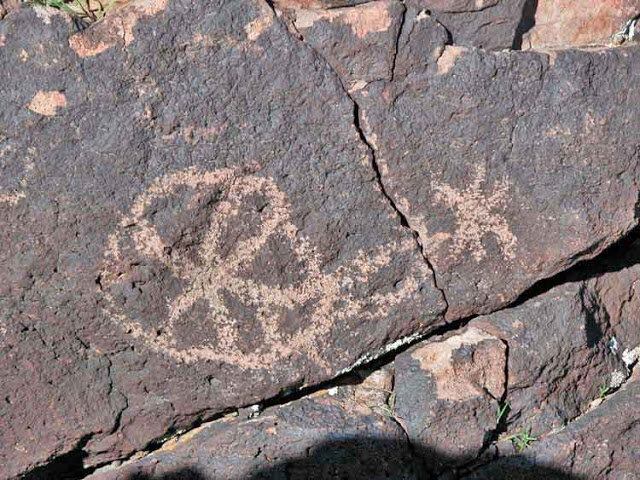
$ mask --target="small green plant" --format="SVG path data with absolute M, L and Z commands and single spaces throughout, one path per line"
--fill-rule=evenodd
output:
M 395 412 L 393 408 L 385 404 L 383 405 L 370 407 L 375 413 L 375 411 L 379 411 L 382 415 L 389 418 L 393 418 L 395 416 Z
M 506 420 L 505 414 L 509 413 L 510 407 L 509 402 L 505 402 L 503 405 L 499 405 L 498 408 L 496 416 L 496 425 L 499 426 L 502 424 L 502 420 L 504 419 Z
M 391 391 L 389 397 L 387 401 L 388 406 L 393 410 L 395 410 L 396 397 L 396 393 L 395 391 Z
M 392 391 L 384 389 L 372 388 L 371 390 L 382 392 L 388 394 L 387 400 L 381 404 L 367 405 L 369 404 L 359 403 L 366 406 L 371 409 L 375 413 L 390 418 L 395 418 L 395 411 L 396 395 L 395 391 Z
M 611 387 L 608 385 L 603 385 L 599 387 L 599 398 L 602 400 L 604 400 L 607 394 L 611 391 Z
M 610 381 L 606 384 L 601 385 L 599 388 L 599 399 L 603 401 L 608 395 L 612 393 L 618 389 L 624 384 L 627 379 L 628 375 L 623 372 L 617 370 L 611 373 Z
M 396 395 L 395 391 L 381 390 L 389 394 L 389 396 L 385 404 L 377 406 L 377 408 L 382 412 L 384 416 L 391 418 L 395 417 L 395 409 Z M 375 410 L 376 407 L 373 408 Z
M 87 25 L 95 22 L 101 19 L 115 4 L 116 0 L 105 0 L 105 2 L 98 0 L 30 0 L 34 4 L 54 8 L 64 12 L 81 22 Z
M 510 440 L 514 446 L 518 453 L 521 453 L 531 446 L 531 443 L 537 440 L 537 438 L 531 436 L 531 429 L 523 427 L 520 432 L 515 434 L 504 437 L 504 440 Z

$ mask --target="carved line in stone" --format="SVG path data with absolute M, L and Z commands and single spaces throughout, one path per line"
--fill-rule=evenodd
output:
M 365 299 L 353 298 L 351 293 L 356 285 L 367 285 L 373 274 L 390 264 L 393 253 L 414 249 L 411 239 L 357 253 L 348 266 L 341 266 L 330 273 L 322 271 L 323 261 L 309 239 L 300 236 L 290 216 L 290 206 L 285 195 L 272 179 L 247 174 L 235 169 L 226 168 L 208 172 L 190 168 L 156 180 L 147 191 L 137 197 L 129 214 L 123 218 L 117 231 L 110 236 L 103 275 L 109 314 L 115 323 L 142 341 L 150 349 L 186 363 L 206 360 L 228 363 L 247 369 L 258 369 L 298 354 L 306 355 L 320 365 L 326 365 L 318 340 L 329 335 L 333 325 L 356 319 L 363 321 L 388 315 L 394 306 L 404 301 L 420 288 L 416 276 L 428 277 L 429 273 L 422 263 L 416 266 L 420 271 L 404 280 L 402 286 L 388 294 L 376 293 Z M 151 260 L 159 261 L 186 286 L 181 294 L 167 301 L 168 316 L 162 321 L 162 335 L 126 315 L 109 292 L 109 288 L 120 281 L 121 271 L 126 271 L 119 245 L 126 238 L 133 242 L 138 253 Z M 224 190 L 224 198 L 216 204 L 210 217 L 210 225 L 195 262 L 177 251 L 170 256 L 165 253 L 166 246 L 155 228 L 144 215 L 151 202 L 174 195 L 181 187 L 190 189 L 196 194 L 191 200 L 190 209 L 208 191 L 215 188 Z M 287 242 L 304 272 L 304 279 L 292 285 L 267 285 L 258 278 L 241 276 L 241 270 L 256 259 L 267 241 Z M 264 195 L 268 200 L 259 229 L 253 237 L 237 240 L 232 251 L 223 259 L 219 250 L 225 225 L 238 219 L 248 197 L 254 194 Z M 217 341 L 203 340 L 201 345 L 181 347 L 175 339 L 194 305 L 204 300 L 208 306 L 207 326 L 215 331 Z M 225 294 L 237 299 L 257 313 L 254 320 L 259 321 L 262 338 L 256 351 L 242 351 L 238 345 L 239 333 L 250 324 L 232 316 L 225 301 Z M 280 329 L 284 311 L 292 311 L 297 315 L 303 306 L 308 313 L 309 323 L 296 333 L 283 333 Z
M 397 193 L 396 203 L 410 220 L 413 227 L 418 233 L 428 255 L 437 256 L 440 249 L 446 245 L 448 258 L 456 258 L 468 252 L 476 262 L 482 261 L 487 255 L 483 240 L 486 235 L 494 235 L 505 260 L 512 260 L 516 257 L 517 237 L 512 233 L 504 213 L 509 199 L 508 192 L 510 185 L 507 178 L 495 181 L 493 191 L 486 193 L 486 166 L 477 165 L 471 182 L 464 188 L 456 188 L 446 183 L 432 179 L 431 186 L 434 200 L 449 209 L 453 214 L 456 226 L 453 232 L 443 231 L 432 234 L 427 225 L 427 218 L 422 215 L 415 213 L 409 200 Z
M 456 189 L 444 183 L 433 181 L 431 186 L 435 193 L 435 200 L 452 209 L 456 219 L 457 228 L 452 239 L 451 255 L 457 256 L 466 251 L 470 251 L 473 258 L 478 262 L 486 258 L 486 251 L 481 239 L 488 234 L 494 234 L 505 259 L 509 260 L 515 258 L 515 251 L 517 244 L 517 239 L 510 229 L 505 217 L 501 212 L 507 207 L 509 183 L 506 179 L 496 181 L 490 194 L 485 193 L 486 168 L 484 164 L 476 165 L 474 177 L 465 189 Z

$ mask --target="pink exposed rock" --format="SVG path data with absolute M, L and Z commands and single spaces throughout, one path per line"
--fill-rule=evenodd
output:
M 606 45 L 611 43 L 613 35 L 623 30 L 627 22 L 640 13 L 640 1 L 636 0 L 539 0 L 535 15 L 533 28 L 525 34 L 523 48 L 535 48 L 598 45 Z

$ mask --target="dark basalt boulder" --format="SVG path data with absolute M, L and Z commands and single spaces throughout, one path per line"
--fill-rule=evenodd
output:
M 390 343 L 441 322 L 445 304 L 414 238 L 380 191 L 368 152 L 353 124 L 353 106 L 330 67 L 305 44 L 292 37 L 263 1 L 169 3 L 148 1 L 132 4 L 79 34 L 62 14 L 41 19 L 27 7 L 0 22 L 2 162 L 0 222 L 4 247 L 0 253 L 1 367 L 3 397 L 0 462 L 4 479 L 77 448 L 86 452 L 86 466 L 126 456 L 170 432 L 229 408 L 255 403 L 290 388 L 326 380 Z M 110 37 L 116 27 L 120 21 L 125 36 Z
M 576 333 L 588 320 L 565 325 L 567 315 L 593 313 L 573 285 L 562 299 L 551 292 L 548 324 L 541 321 L 536 304 L 521 304 L 522 327 L 513 327 L 512 312 L 490 314 L 509 305 L 536 284 L 594 256 L 631 233 L 637 224 L 640 138 L 638 47 L 494 53 L 465 40 L 443 18 L 476 18 L 502 33 L 490 36 L 508 47 L 522 19 L 519 2 L 315 1 L 132 0 L 82 32 L 65 13 L 22 5 L 0 19 L 0 387 L 0 478 L 12 478 L 74 457 L 85 470 L 125 459 L 222 413 L 269 400 L 331 379 L 440 327 L 438 342 L 451 350 L 456 368 L 484 375 L 478 395 L 465 396 L 459 409 L 479 414 L 467 442 L 450 442 L 442 455 L 468 460 L 491 426 L 492 410 L 511 385 L 502 368 L 511 361 L 528 377 L 543 362 L 581 368 L 598 380 L 621 360 L 605 348 L 606 335 L 587 341 Z M 419 362 L 408 352 L 399 357 L 393 390 L 399 405 L 367 409 L 365 422 L 382 413 L 385 427 L 407 427 L 410 441 L 438 441 L 463 428 L 452 422 L 439 433 L 437 418 L 452 418 L 456 402 L 439 396 L 429 359 Z M 631 303 L 624 299 L 637 274 L 630 266 L 624 278 L 603 276 L 586 286 L 593 304 L 607 312 L 590 321 L 632 350 L 640 339 L 627 317 Z M 572 396 L 548 399 L 561 413 L 539 421 L 544 428 L 575 417 L 595 390 L 594 382 L 567 376 Z M 536 386 L 557 384 L 525 377 L 521 411 L 542 395 Z M 483 341 L 455 349 L 460 325 L 481 314 L 468 328 Z M 538 364 L 505 349 L 512 343 L 519 350 L 542 348 Z M 414 400 L 437 413 L 417 415 L 411 404 Z M 471 379 L 462 376 L 452 384 L 469 391 Z M 408 420 L 391 426 L 394 407 Z M 318 419 L 338 408 L 331 404 L 314 414 Z M 437 468 L 458 464 L 447 458 L 433 461 Z M 425 421 L 433 427 L 425 434 L 412 424 Z M 546 325 L 557 333 L 540 342 Z M 495 20 L 504 7 L 509 22 Z

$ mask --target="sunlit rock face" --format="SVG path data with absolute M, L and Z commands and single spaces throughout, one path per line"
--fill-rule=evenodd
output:
M 639 339 L 634 318 L 637 244 L 629 243 L 617 263 L 601 263 L 607 248 L 637 234 L 640 175 L 639 48 L 625 36 L 623 45 L 585 49 L 575 35 L 552 49 L 542 28 L 556 12 L 544 3 L 458 0 L 280 1 L 135 0 L 121 3 L 88 29 L 59 10 L 16 5 L 3 10 L 0 26 L 0 284 L 0 479 L 54 477 L 62 466 L 80 478 L 92 470 L 155 449 L 206 421 L 214 426 L 174 457 L 161 457 L 158 471 L 221 464 L 233 475 L 267 470 L 285 440 L 304 439 L 281 454 L 288 459 L 311 458 L 292 467 L 304 479 L 310 464 L 346 448 L 341 465 L 355 465 L 346 476 L 369 471 L 347 444 L 382 458 L 395 478 L 425 478 L 425 471 L 443 473 L 508 450 L 499 446 L 510 425 L 546 434 L 584 414 L 614 371 L 627 383 Z M 224 431 L 225 438 L 243 438 L 243 446 L 226 460 L 214 459 L 217 442 L 208 434 Z M 254 404 L 266 404 L 271 419 L 256 429 Z M 617 4 L 606 18 L 633 16 L 633 4 Z M 513 405 L 508 424 L 494 417 L 508 402 Z M 578 278 L 561 276 L 575 266 L 588 269 Z
M 640 2 L 636 0 L 609 0 L 594 2 L 587 0 L 537 0 L 537 9 L 531 15 L 529 22 L 532 28 L 524 35 L 523 48 L 536 48 L 582 46 L 601 46 L 621 41 L 619 33 L 624 33 L 628 24 L 640 15 Z

